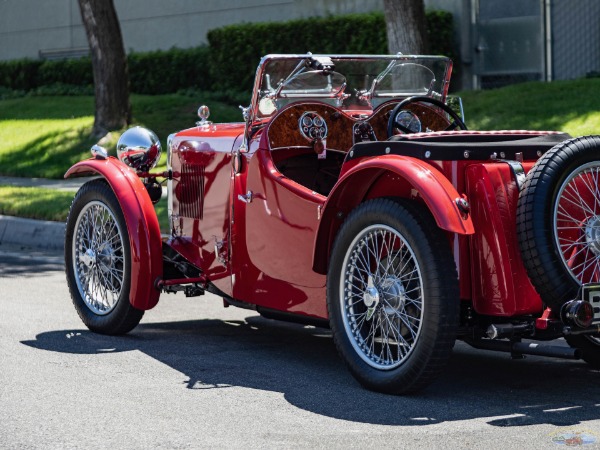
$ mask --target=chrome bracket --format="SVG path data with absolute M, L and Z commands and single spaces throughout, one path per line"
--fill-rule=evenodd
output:
M 502 161 L 508 164 L 515 178 L 518 190 L 521 191 L 525 182 L 526 178 L 526 173 L 525 175 L 524 169 L 520 161 L 506 160 Z
M 245 203 L 251 203 L 253 199 L 253 195 L 252 191 L 246 191 L 248 192 L 245 195 L 239 194 L 237 199 Z
M 217 259 L 222 265 L 226 267 L 227 265 L 227 255 L 226 251 L 223 250 L 225 246 L 225 244 L 224 240 L 218 240 L 216 236 L 215 237 L 214 252 Z

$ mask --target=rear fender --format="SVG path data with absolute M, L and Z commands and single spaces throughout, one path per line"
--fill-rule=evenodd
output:
M 152 309 L 158 302 L 160 293 L 154 286 L 157 279 L 162 277 L 163 270 L 162 261 L 162 245 L 160 229 L 157 216 L 146 189 L 139 177 L 127 166 L 113 156 L 103 160 L 99 159 L 91 159 L 79 162 L 73 166 L 66 172 L 65 177 L 95 174 L 101 175 L 108 183 L 116 195 L 124 215 L 128 232 L 131 252 L 131 274 L 130 303 L 136 308 L 143 310 Z
M 321 214 L 321 220 L 314 245 L 313 270 L 324 275 L 327 271 L 328 259 L 335 236 L 345 216 L 360 203 L 371 198 L 386 197 L 421 198 L 431 212 L 438 226 L 447 231 L 464 235 L 474 234 L 474 228 L 470 216 L 463 216 L 454 201 L 461 196 L 443 173 L 432 165 L 412 157 L 395 155 L 385 155 L 360 161 L 352 168 L 344 172 L 342 176 L 330 194 Z

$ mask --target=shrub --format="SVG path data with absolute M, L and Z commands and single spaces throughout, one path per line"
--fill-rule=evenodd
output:
M 321 18 L 300 19 L 284 22 L 237 24 L 211 30 L 208 34 L 211 68 L 216 89 L 221 90 L 234 89 L 251 90 L 255 71 L 261 56 L 270 53 L 305 53 L 309 51 L 315 53 L 360 54 L 388 54 L 384 14 L 378 13 L 354 14 Z M 429 37 L 431 54 L 442 54 L 452 57 L 453 37 L 452 14 L 444 11 L 432 11 L 427 13 L 427 30 Z
M 457 64 L 457 54 L 455 50 L 453 19 L 452 14 L 445 11 L 433 10 L 427 12 L 427 31 L 429 40 L 430 54 L 448 56 Z
M 132 92 L 142 94 L 159 94 L 170 93 L 187 88 L 196 88 L 200 90 L 210 90 L 212 82 L 208 65 L 208 50 L 206 46 L 185 49 L 174 48 L 166 51 L 156 51 L 140 53 L 132 53 L 128 56 L 128 60 L 131 88 Z
M 131 91 L 135 93 L 148 94 L 159 94 L 175 92 L 181 89 L 193 87 L 194 88 L 208 90 L 212 84 L 207 66 L 208 50 L 206 46 L 187 49 L 173 49 L 166 51 L 157 51 L 141 53 L 131 53 L 128 57 Z M 67 90 L 73 93 L 77 91 L 73 86 L 80 86 L 83 92 L 89 92 L 93 82 L 93 72 L 90 58 L 46 61 L 25 59 L 0 62 L 0 86 L 12 91 L 36 92 L 43 96 L 45 92 Z
M 14 90 L 23 90 L 28 91 L 38 86 L 38 71 L 43 62 L 39 60 L 23 59 L 19 60 L 3 61 L 0 65 L 0 86 L 2 86 Z
M 44 61 L 39 65 L 38 70 L 36 87 L 60 84 L 61 85 L 70 85 L 89 86 L 93 85 L 93 76 L 91 60 L 88 56 L 85 58 L 60 60 L 48 60 Z
M 216 91 L 224 98 L 236 99 L 242 97 L 239 92 L 251 92 L 256 68 L 261 57 L 269 53 L 297 53 L 378 54 L 388 54 L 384 17 L 382 13 L 367 13 L 291 20 L 287 22 L 254 23 L 231 25 L 211 30 L 208 34 L 209 45 L 186 49 L 174 49 L 128 54 L 128 60 L 131 92 L 143 94 L 164 94 L 188 89 L 202 91 Z M 46 93 L 66 91 L 75 94 L 79 85 L 83 92 L 89 92 L 94 80 L 90 58 L 47 61 L 26 59 L 0 62 L 0 86 L 5 88 L 4 97 L 10 92 L 28 91 L 42 95 Z M 430 53 L 454 57 L 452 15 L 442 11 L 429 11 L 427 15 L 427 28 L 430 45 Z

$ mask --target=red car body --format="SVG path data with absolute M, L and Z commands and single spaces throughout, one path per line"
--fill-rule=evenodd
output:
M 117 301 L 108 308 L 91 305 L 93 315 L 88 318 L 86 290 L 93 270 L 104 276 L 97 268 L 128 257 L 110 246 L 77 245 L 78 228 L 86 221 L 71 213 L 66 249 L 68 276 L 74 301 L 87 326 L 98 332 L 121 333 L 137 325 L 136 312 L 154 308 L 161 292 L 183 291 L 192 296 L 208 290 L 224 298 L 225 304 L 254 309 L 268 317 L 332 327 L 339 351 L 358 381 L 370 389 L 399 393 L 417 390 L 431 381 L 448 354 L 433 356 L 420 375 L 410 356 L 421 351 L 419 339 L 429 339 L 423 320 L 426 316 L 428 285 L 422 284 L 419 312 L 408 323 L 394 328 L 383 324 L 408 305 L 408 282 L 398 281 L 399 275 L 382 277 L 377 286 L 370 275 L 358 295 L 368 322 L 375 313 L 382 317 L 372 338 L 350 319 L 342 317 L 336 326 L 331 316 L 337 300 L 327 300 L 336 287 L 327 285 L 337 238 L 346 220 L 356 220 L 354 210 L 379 199 L 399 199 L 410 214 L 413 207 L 426 211 L 450 254 L 456 270 L 456 315 L 445 342 L 458 337 L 477 347 L 509 351 L 514 354 L 535 353 L 598 362 L 597 341 L 598 305 L 572 294 L 584 285 L 594 291 L 600 273 L 590 275 L 557 300 L 542 297 L 534 272 L 541 269 L 521 235 L 536 232 L 523 223 L 529 207 L 541 201 L 523 199 L 524 184 L 530 194 L 532 181 L 525 177 L 548 151 L 564 154 L 553 148 L 578 145 L 562 133 L 531 131 L 478 132 L 452 129 L 463 124 L 444 105 L 452 65 L 446 58 L 441 90 L 392 95 L 375 105 L 376 87 L 384 84 L 385 71 L 373 83 L 372 90 L 357 92 L 355 101 L 364 100 L 369 107 L 341 107 L 350 95 L 344 93 L 345 85 L 323 100 L 322 87 L 298 88 L 299 80 L 320 72 L 335 86 L 335 64 L 342 66 L 352 57 L 316 57 L 309 55 L 290 55 L 295 70 L 274 89 L 261 70 L 285 57 L 276 54 L 264 58 L 259 69 L 252 104 L 244 123 L 213 124 L 205 120 L 168 138 L 168 171 L 149 173 L 151 163 L 133 169 L 117 158 L 101 155 L 74 165 L 65 176 L 95 173 L 104 179 L 116 197 L 126 228 L 129 260 L 114 273 L 130 273 L 130 282 L 124 279 L 108 290 L 115 294 L 126 286 L 129 311 Z M 150 188 L 160 178 L 168 179 L 170 236 L 161 237 Z M 575 338 L 573 348 L 525 344 L 521 339 L 547 340 L 570 334 L 585 336 L 584 346 Z M 587 218 L 578 221 L 586 243 L 595 248 L 597 204 Z M 428 60 L 397 56 L 403 69 L 421 70 Z M 361 346 L 368 340 L 391 355 L 378 356 Z M 128 326 L 100 323 L 114 316 L 128 317 Z M 420 120 L 419 130 L 409 129 L 415 116 Z M 558 182 L 583 186 L 580 178 Z M 420 268 L 419 248 L 410 246 Z M 342 299 L 341 316 L 351 306 Z M 583 164 L 595 164 L 596 158 L 584 157 Z M 406 349 L 391 351 L 389 342 Z M 117 223 L 118 213 L 105 216 Z M 554 204 L 559 205 L 562 197 L 554 195 Z M 94 200 L 102 208 L 109 201 Z M 418 222 L 424 213 L 414 212 Z M 348 249 L 344 262 L 352 260 Z M 386 65 L 395 57 L 384 57 Z

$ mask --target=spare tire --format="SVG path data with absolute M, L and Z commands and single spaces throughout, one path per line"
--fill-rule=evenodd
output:
M 600 136 L 587 136 L 568 140 L 555 146 L 543 155 L 529 172 L 519 197 L 517 212 L 517 230 L 523 261 L 530 280 L 547 306 L 557 310 L 567 301 L 577 297 L 582 283 L 600 283 Z

